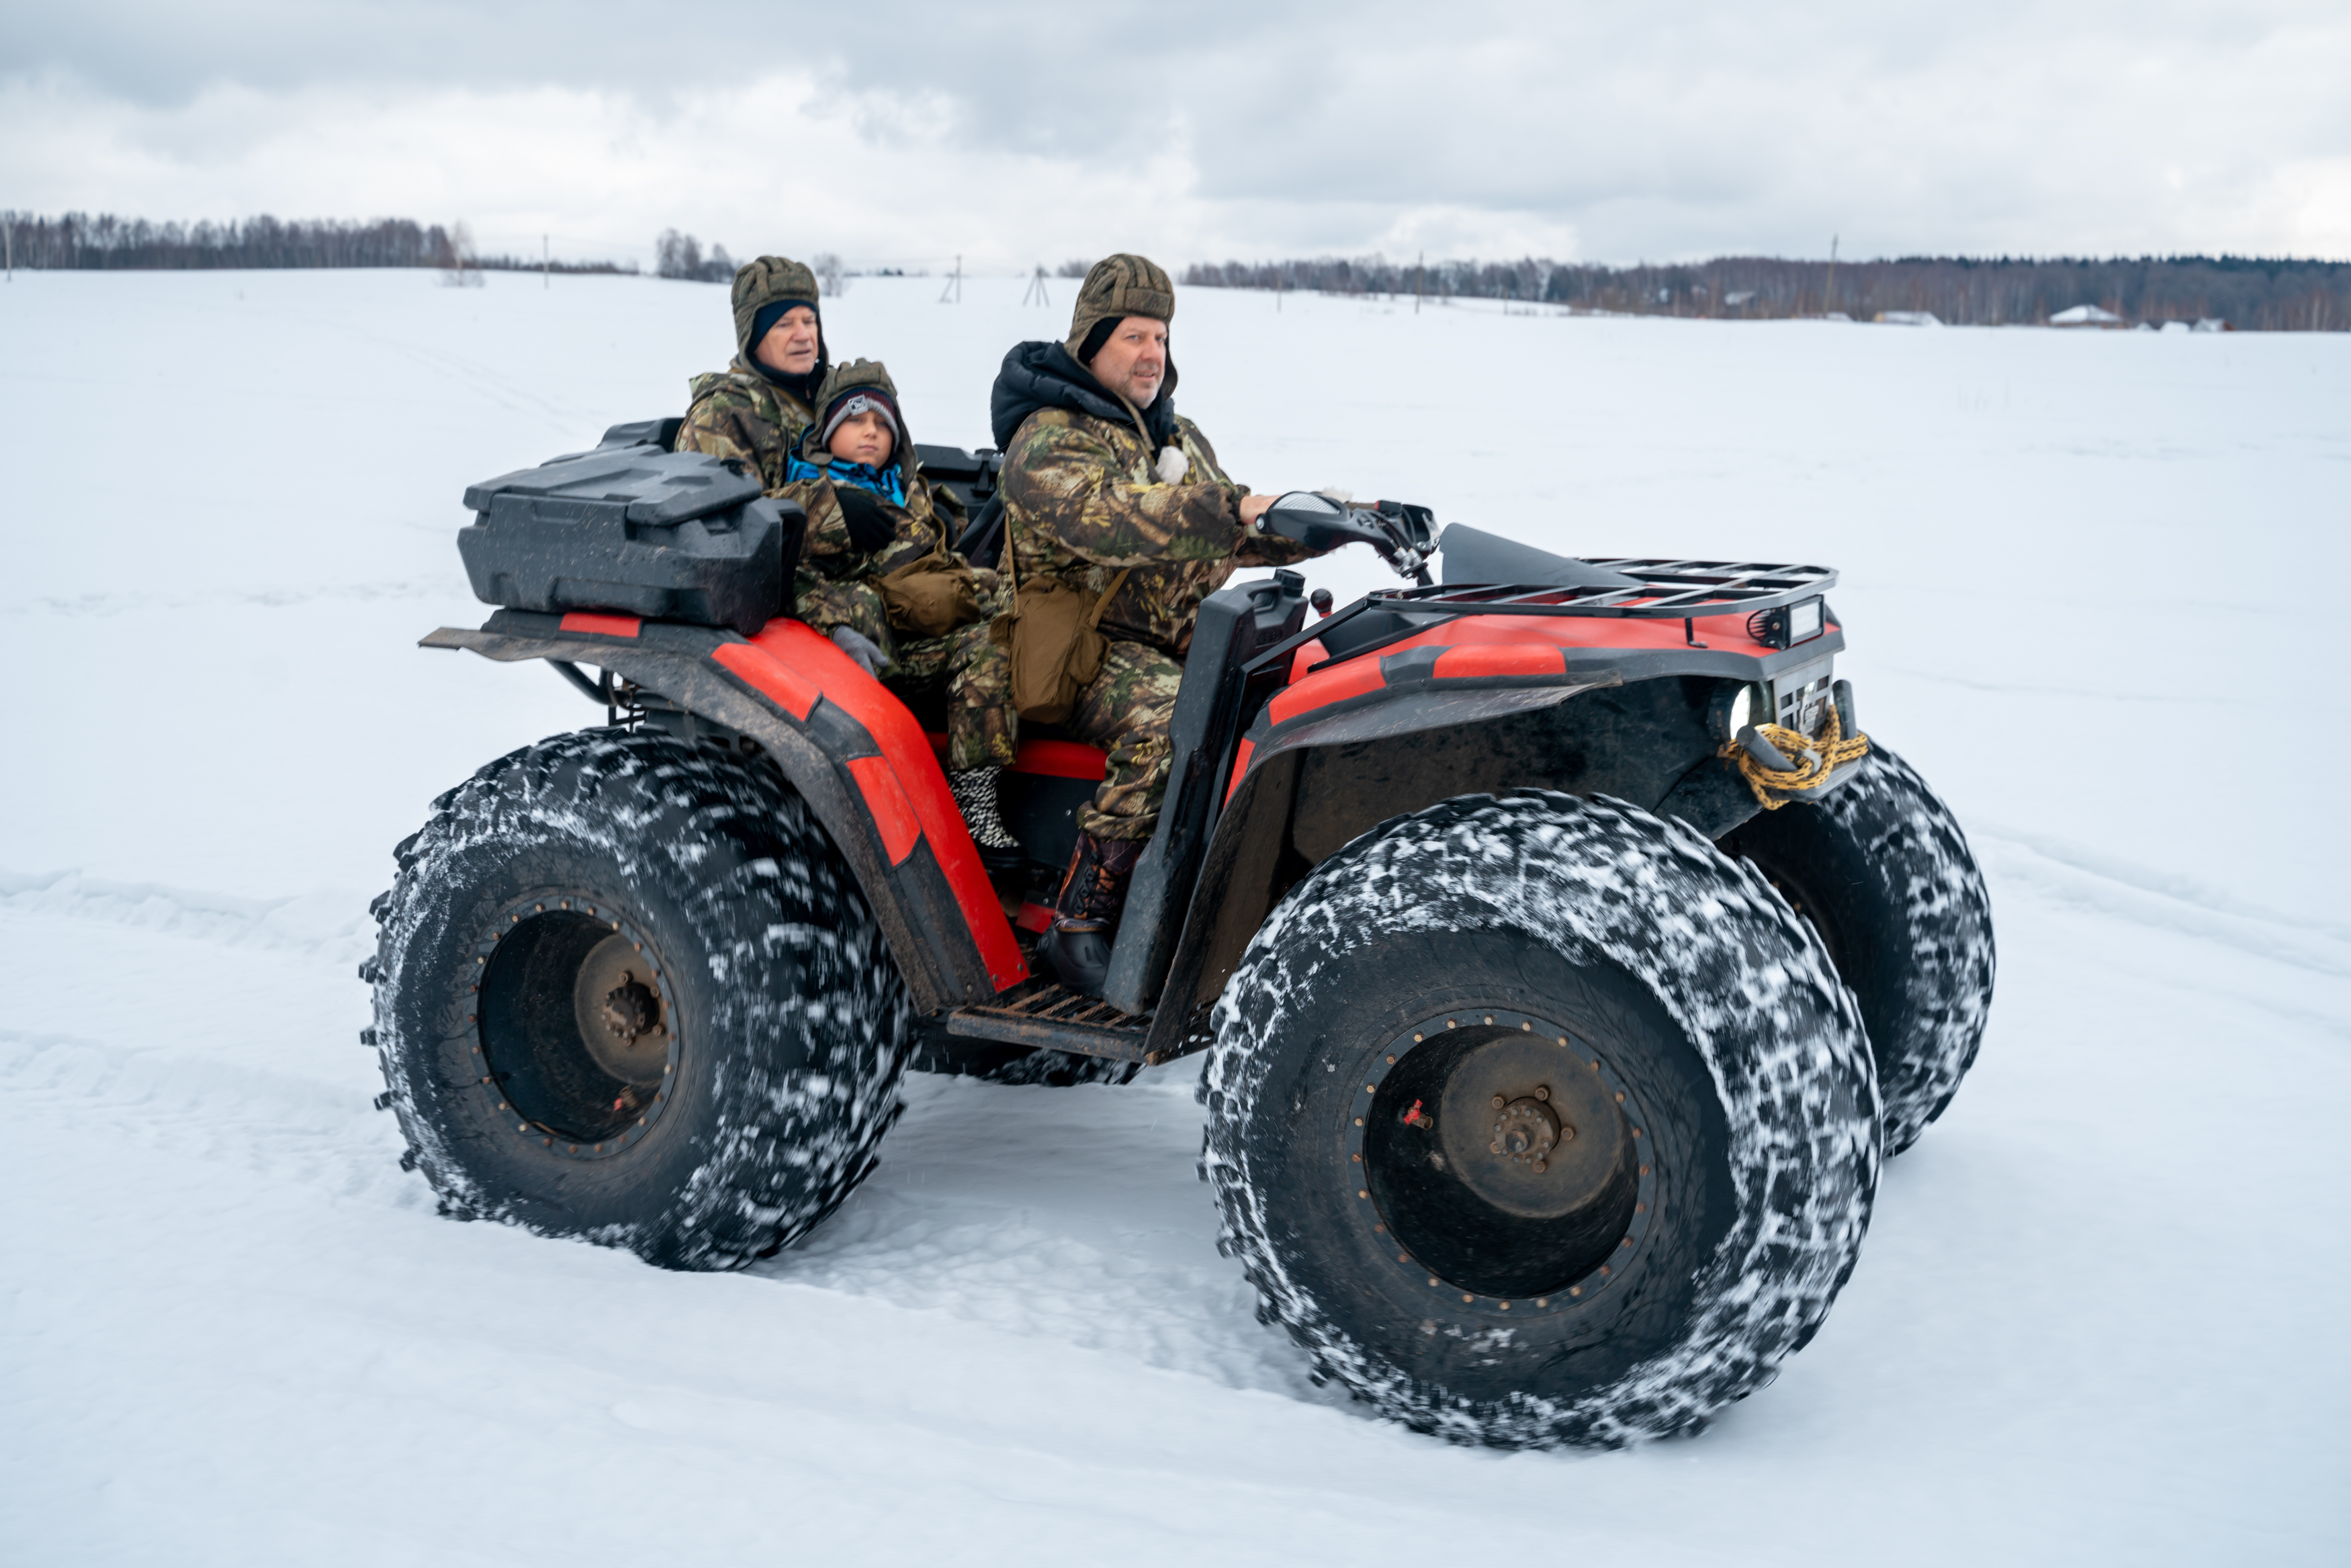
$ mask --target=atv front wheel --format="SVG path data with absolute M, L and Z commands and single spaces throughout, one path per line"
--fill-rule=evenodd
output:
M 1996 963 L 1988 894 L 1980 870 L 1955 817 L 1916 771 L 1893 752 L 1875 745 L 1855 776 L 1816 803 L 1796 803 L 1756 816 L 1723 839 L 1725 851 L 1751 861 L 1819 933 L 1860 1007 L 1877 1070 L 1888 1156 L 1906 1150 L 1947 1107 L 1977 1054 L 1989 1012 Z
M 538 1232 L 625 1248 L 665 1268 L 737 1268 L 809 1231 L 862 1180 L 893 1116 L 911 1021 L 904 988 L 874 919 L 831 844 L 770 763 L 651 734 L 598 731 L 560 736 L 500 759 L 440 799 L 425 828 L 401 847 L 398 884 L 381 902 L 374 1033 L 410 1154 L 454 1216 L 510 1220 Z
M 1215 1008 L 1204 1168 L 1262 1307 L 1311 1354 L 1316 1372 L 1414 1428 L 1499 1447 L 1608 1446 L 1697 1428 L 1713 1410 L 1758 1388 L 1815 1332 L 1853 1266 L 1871 1208 L 1879 1149 L 1876 1093 L 1862 1027 L 1817 939 L 1761 881 L 1687 828 L 1623 805 L 1532 793 L 1452 801 L 1385 825 L 1319 865 L 1262 926 Z

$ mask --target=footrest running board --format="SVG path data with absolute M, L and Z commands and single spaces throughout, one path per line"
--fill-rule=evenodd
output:
M 1144 1062 L 1151 1022 L 1150 1016 L 1127 1014 L 1098 998 L 1083 995 L 1050 981 L 1029 981 L 986 1002 L 956 1009 L 946 1016 L 946 1030 L 950 1035 L 1038 1047 L 1125 1061 Z

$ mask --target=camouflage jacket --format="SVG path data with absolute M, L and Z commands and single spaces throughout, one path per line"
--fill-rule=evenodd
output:
M 1099 628 L 1114 639 L 1156 646 L 1180 658 L 1188 647 L 1199 604 L 1241 566 L 1290 565 L 1313 554 L 1301 545 L 1243 528 L 1237 506 L 1245 491 L 1224 474 L 1207 441 L 1188 419 L 1175 417 L 1176 438 L 1190 463 L 1183 482 L 1165 484 L 1154 474 L 1155 453 L 1134 424 L 1049 406 L 1028 415 L 1008 444 L 1000 482 L 1019 583 L 1052 578 L 1090 593 L 1101 593 L 1122 568 L 1133 570 L 1104 609 Z
M 907 479 L 905 505 L 897 505 L 878 495 L 872 497 L 893 527 L 890 540 L 873 551 L 860 550 L 852 537 L 832 479 L 828 476 L 786 483 L 774 493 L 799 504 L 809 517 L 795 586 L 795 616 L 819 631 L 830 632 L 834 626 L 848 624 L 887 649 L 893 645 L 887 636 L 876 636 L 873 628 L 882 618 L 880 598 L 870 581 L 931 555 L 940 547 L 943 531 L 957 532 L 952 514 L 941 512 L 918 468 Z
M 740 354 L 727 370 L 695 376 L 690 383 L 691 405 L 674 442 L 674 450 L 735 459 L 759 476 L 764 491 L 772 495 L 782 491 L 789 458 L 815 416 L 804 401 L 756 371 Z

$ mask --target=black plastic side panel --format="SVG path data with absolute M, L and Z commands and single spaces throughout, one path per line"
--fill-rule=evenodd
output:
M 1562 587 L 1639 587 L 1639 581 L 1632 576 L 1544 551 L 1460 524 L 1448 524 L 1437 542 L 1446 585 L 1503 583 Z
M 599 441 L 600 448 L 639 445 L 648 445 L 664 452 L 673 450 L 684 421 L 681 416 L 619 423 L 609 427 Z
M 914 451 L 925 478 L 944 485 L 963 504 L 967 515 L 974 515 L 995 492 L 1002 458 L 994 449 L 984 448 L 976 452 L 956 447 L 917 442 Z
M 1134 872 L 1104 986 L 1103 999 L 1127 1013 L 1142 1013 L 1156 996 L 1176 945 L 1208 831 L 1215 820 L 1239 735 L 1270 690 L 1248 691 L 1241 669 L 1259 651 L 1299 632 L 1305 616 L 1304 582 L 1298 573 L 1282 571 L 1272 579 L 1222 589 L 1205 599 L 1198 613 L 1172 725 L 1174 753 L 1169 786 L 1157 827 Z
M 1276 901 L 1312 866 L 1386 819 L 1458 796 L 1533 787 L 1617 796 L 1653 809 L 1715 751 L 1706 717 L 1712 680 L 1678 677 L 1620 686 L 1613 670 L 1594 670 L 1562 682 L 1412 683 L 1253 731 L 1251 768 L 1214 827 L 1159 998 L 1149 1050 L 1157 1061 L 1196 1047 L 1196 1026 Z

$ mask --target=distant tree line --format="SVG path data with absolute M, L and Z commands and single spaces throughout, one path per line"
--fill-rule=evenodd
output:
M 658 236 L 655 246 L 655 274 L 661 278 L 705 282 L 730 282 L 737 267 L 724 246 L 714 243 L 706 256 L 695 237 L 669 228 Z
M 635 265 L 475 254 L 463 225 L 423 225 L 410 220 L 279 220 L 267 214 L 241 221 L 179 223 L 70 213 L 57 217 L 0 212 L 0 225 L 15 266 L 36 269 L 77 270 L 377 267 L 430 267 L 600 274 L 635 272 Z
M 1479 298 L 1579 310 L 1731 318 L 1782 318 L 1841 313 L 1865 321 L 1882 313 L 1924 312 L 1951 325 L 2031 324 L 2082 304 L 2095 306 L 2130 324 L 2218 318 L 2239 329 L 2351 330 L 2351 263 L 2220 256 L 2078 259 L 1918 257 L 1855 263 L 1728 256 L 1696 264 L 1617 266 L 1551 261 L 1394 263 L 1375 257 L 1191 265 L 1182 281 L 1192 286 L 1297 290 L 1335 295 Z

